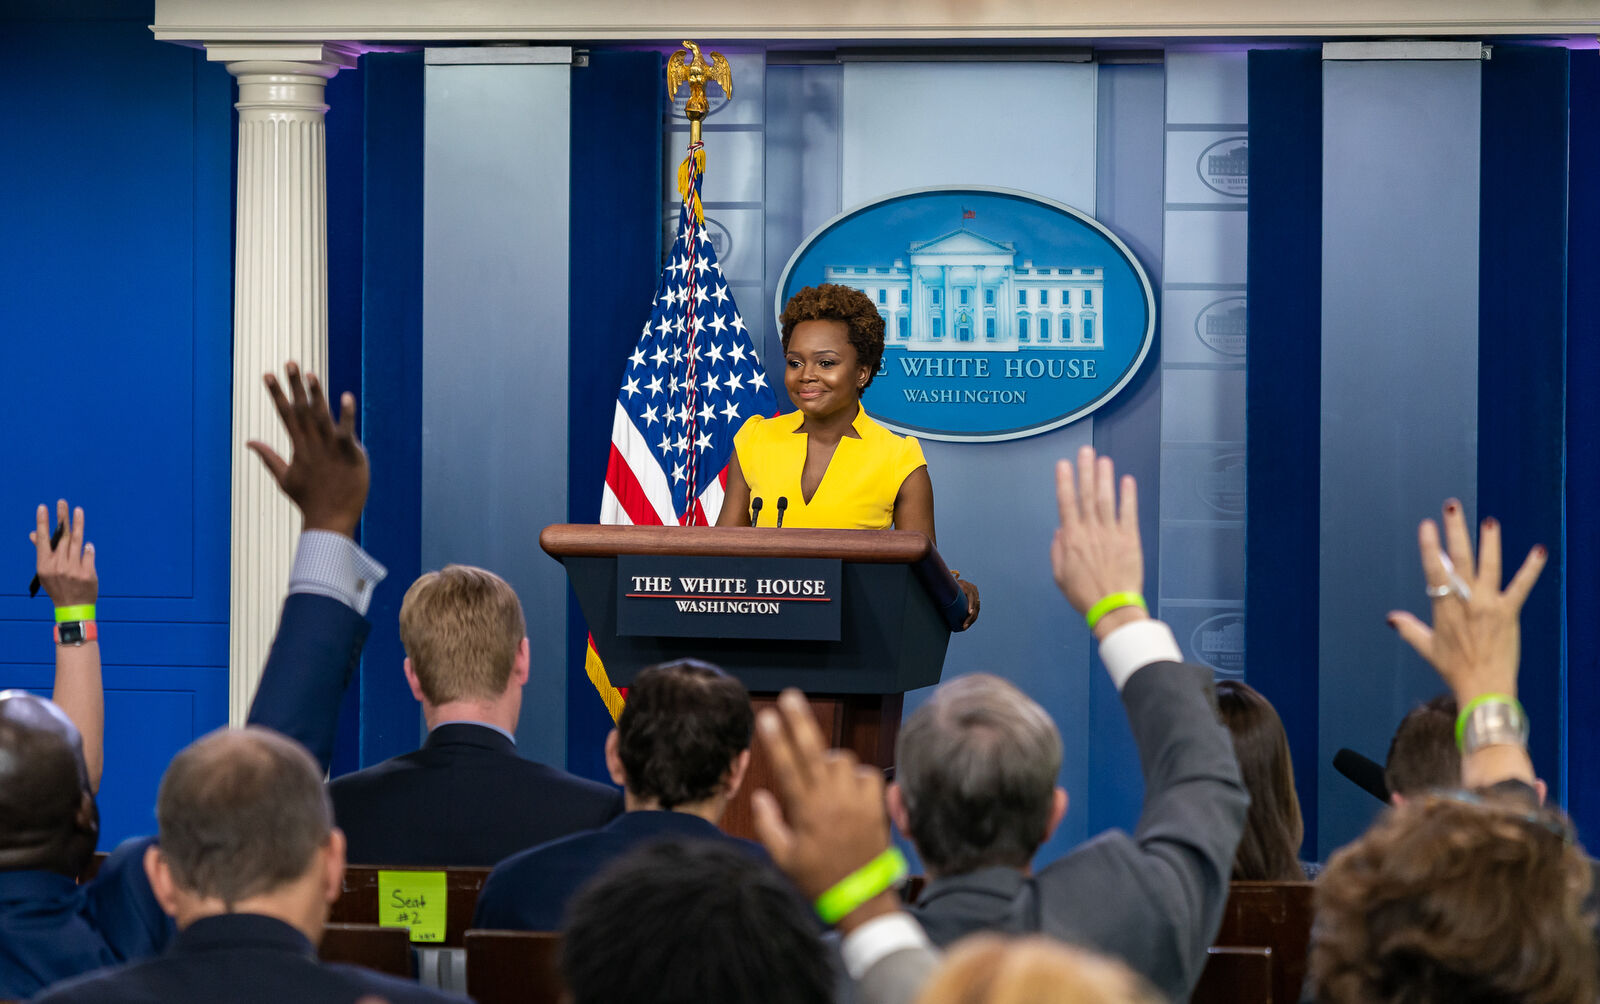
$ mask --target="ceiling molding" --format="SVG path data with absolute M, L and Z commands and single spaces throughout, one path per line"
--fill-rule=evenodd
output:
M 673 5 L 625 0 L 588 0 L 584 3 L 519 0 L 155 0 L 155 38 L 178 42 L 266 41 L 447 42 L 568 40 L 673 42 L 688 36 L 708 40 L 1078 39 L 1119 38 L 1403 37 L 1590 36 L 1600 33 L 1600 6 L 1590 0 L 1145 0 L 1083 0 L 1070 4 L 1041 0 L 816 0 L 803 4 L 733 0 L 681 0 Z

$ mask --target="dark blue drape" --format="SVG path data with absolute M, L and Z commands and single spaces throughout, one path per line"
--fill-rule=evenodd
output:
M 1280 50 L 1249 53 L 1250 212 L 1248 226 L 1247 391 L 1246 649 L 1249 681 L 1275 704 L 1288 734 L 1305 824 L 1306 848 L 1317 847 L 1318 735 L 1321 283 L 1322 64 L 1319 50 Z
M 659 53 L 593 51 L 587 65 L 572 70 L 569 400 L 568 519 L 587 524 L 597 521 L 608 457 L 615 403 L 625 363 L 649 311 L 660 267 L 663 77 Z M 568 591 L 568 769 L 583 776 L 606 780 L 602 742 L 612 723 L 583 668 L 587 629 L 575 597 Z
M 388 576 L 375 592 L 369 615 L 373 624 L 358 677 L 348 692 L 333 769 L 336 775 L 416 748 L 421 732 L 420 711 L 401 673 L 404 652 L 398 636 L 398 613 L 405 591 L 420 572 L 422 381 L 423 96 L 424 70 L 422 53 L 369 53 L 362 58 L 364 159 L 353 166 L 361 183 L 362 256 L 354 263 L 361 277 L 360 433 L 371 457 L 372 484 L 361 532 L 362 545 L 388 568 Z M 330 139 L 330 211 L 335 190 Z M 336 106 L 330 113 L 330 133 L 334 127 Z
M 1600 832 L 1600 732 L 1592 724 L 1600 719 L 1600 521 L 1594 507 L 1600 496 L 1600 183 L 1600 52 L 1589 50 L 1570 54 L 1569 171 L 1565 190 L 1568 198 L 1566 429 L 1566 569 L 1572 570 L 1565 583 L 1567 682 L 1567 749 L 1566 804 L 1590 844 Z
M 1478 512 L 1502 521 L 1508 576 L 1536 542 L 1549 548 L 1549 563 L 1524 608 L 1519 695 L 1534 725 L 1528 748 L 1537 771 L 1559 793 L 1564 756 L 1561 725 L 1564 692 L 1562 640 L 1564 401 L 1565 397 L 1568 53 L 1565 49 L 1498 45 L 1482 67 L 1478 449 Z

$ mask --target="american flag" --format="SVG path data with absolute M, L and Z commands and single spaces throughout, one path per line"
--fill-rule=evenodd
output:
M 601 517 L 602 524 L 713 525 L 721 508 L 726 468 L 733 449 L 733 436 L 751 415 L 775 415 L 777 403 L 749 333 L 728 288 L 700 211 L 701 162 L 696 158 L 691 192 L 684 201 L 674 244 L 659 280 L 650 316 L 627 363 L 617 399 Z
M 776 415 L 776 400 L 750 336 L 729 289 L 704 223 L 700 192 L 705 158 L 698 143 L 691 150 L 679 180 L 688 182 L 673 247 L 660 276 L 650 315 L 627 362 L 617 400 L 600 520 L 604 524 L 667 525 L 712 525 L 720 512 L 734 435 L 751 415 Z M 608 680 L 590 639 L 586 669 L 614 716 L 620 712 L 621 698 Z

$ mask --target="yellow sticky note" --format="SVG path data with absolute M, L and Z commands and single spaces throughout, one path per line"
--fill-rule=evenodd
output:
M 439 943 L 445 940 L 447 918 L 446 903 L 447 890 L 446 873 L 441 871 L 398 871 L 380 870 L 378 874 L 379 912 L 378 922 L 380 926 L 409 927 L 411 942 Z

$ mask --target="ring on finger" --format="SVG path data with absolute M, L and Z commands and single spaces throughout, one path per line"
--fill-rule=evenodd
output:
M 1440 599 L 1456 594 L 1456 589 L 1453 584 L 1447 583 L 1436 586 L 1430 586 L 1425 589 L 1426 595 L 1432 599 Z

